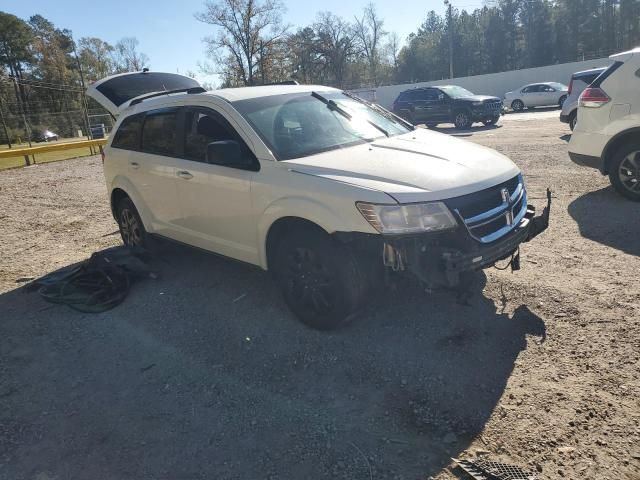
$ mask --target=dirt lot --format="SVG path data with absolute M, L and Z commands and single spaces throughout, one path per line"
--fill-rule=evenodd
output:
M 181 247 L 162 246 L 158 263 L 162 278 L 137 284 L 124 304 L 105 314 L 80 314 L 42 301 L 37 294 L 26 293 L 20 282 L 82 259 L 94 251 L 120 242 L 106 204 L 100 161 L 97 157 L 0 172 L 2 239 L 0 246 L 0 465 L 0 479 L 375 479 L 452 479 L 461 474 L 450 466 L 450 457 L 472 457 L 485 451 L 493 458 L 532 468 L 544 479 L 640 480 L 640 207 L 617 196 L 598 173 L 572 165 L 566 154 L 569 128 L 559 122 L 555 111 L 506 116 L 498 129 L 475 129 L 469 140 L 494 148 L 513 158 L 525 172 L 532 203 L 541 207 L 546 186 L 555 191 L 551 227 L 544 235 L 522 248 L 522 270 L 514 274 L 493 269 L 478 275 L 477 291 L 468 306 L 457 304 L 450 293 L 425 294 L 416 289 L 397 291 L 374 301 L 358 322 L 335 334 L 318 333 L 301 326 L 286 309 L 267 274 L 249 267 Z

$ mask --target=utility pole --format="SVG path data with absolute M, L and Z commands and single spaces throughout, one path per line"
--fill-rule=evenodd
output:
M 452 9 L 452 5 L 450 0 L 444 0 L 444 4 L 448 7 L 448 22 L 449 44 L 449 61 L 450 79 L 454 78 L 453 67 L 453 26 Z
M 86 98 L 86 90 L 84 78 L 80 61 L 77 53 L 75 41 L 71 37 L 71 41 L 73 48 L 74 54 L 78 68 L 82 87 L 81 100 L 83 108 L 83 118 L 88 139 L 92 139 L 91 131 L 88 116 L 88 104 Z M 93 148 L 89 148 L 93 152 Z
M 13 80 L 14 88 L 16 93 L 16 97 L 23 121 L 24 126 L 27 137 L 28 143 L 30 148 L 32 147 L 31 138 L 31 130 L 26 119 L 25 110 L 19 94 L 18 84 L 16 76 L 9 76 Z M 28 155 L 24 155 L 25 162 L 26 166 L 32 165 Z M 33 163 L 35 163 L 35 156 L 32 155 Z
M 9 148 L 12 148 L 11 140 L 9 135 L 8 130 L 4 116 L 3 110 L 2 99 L 0 96 L 0 120 L 2 123 L 4 132 L 7 139 L 7 143 Z

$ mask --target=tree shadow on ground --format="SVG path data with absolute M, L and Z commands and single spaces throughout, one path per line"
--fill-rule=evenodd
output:
M 469 306 L 458 304 L 451 292 L 437 292 L 427 297 L 418 287 L 402 288 L 374 299 L 361 317 L 340 332 L 322 333 L 305 328 L 287 311 L 268 275 L 253 268 L 182 247 L 170 246 L 159 251 L 161 278 L 136 284 L 125 302 L 107 313 L 82 315 L 63 306 L 48 304 L 22 288 L 0 295 L 1 326 L 0 351 L 5 360 L 0 384 L 1 476 L 16 478 L 45 476 L 71 478 L 308 478 L 321 479 L 426 478 L 439 472 L 480 434 L 502 395 L 519 353 L 525 348 L 528 333 L 545 339 L 545 322 L 522 305 L 511 316 L 497 311 L 494 302 L 481 294 L 486 277 L 480 272 Z
M 607 187 L 600 190 L 587 193 L 579 197 L 569 205 L 568 212 L 578 225 L 581 235 L 586 238 L 635 256 L 640 256 L 640 205 L 621 196 L 611 187 Z

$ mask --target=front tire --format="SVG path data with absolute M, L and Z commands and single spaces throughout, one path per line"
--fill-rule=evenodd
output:
M 330 330 L 335 329 L 348 322 L 360 308 L 368 289 L 366 277 L 357 258 L 351 250 L 318 228 L 309 227 L 294 229 L 278 242 L 273 259 L 273 267 L 276 280 L 280 287 L 287 305 L 302 322 L 311 327 L 320 330 Z
M 119 202 L 116 211 L 116 215 L 122 239 L 125 246 L 136 247 L 145 247 L 148 241 L 148 237 L 139 213 L 130 198 L 126 197 Z
M 512 110 L 516 112 L 520 112 L 524 110 L 524 103 L 520 100 L 514 100 L 511 104 L 511 106 Z
M 457 129 L 467 129 L 471 127 L 472 123 L 471 118 L 468 112 L 464 111 L 458 111 L 455 115 L 454 120 L 454 124 Z
M 635 141 L 628 143 L 615 152 L 609 165 L 609 177 L 612 185 L 618 193 L 631 200 L 640 202 L 640 142 Z

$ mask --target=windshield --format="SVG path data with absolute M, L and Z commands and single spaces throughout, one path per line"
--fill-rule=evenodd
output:
M 299 93 L 255 98 L 233 102 L 234 106 L 252 126 L 279 161 L 303 157 L 334 149 L 347 147 L 371 141 L 378 138 L 406 133 L 410 131 L 407 126 L 340 92 Z
M 442 87 L 438 87 L 448 95 L 453 98 L 457 98 L 473 96 L 475 95 L 473 93 L 461 87 L 457 86 L 446 86 Z

